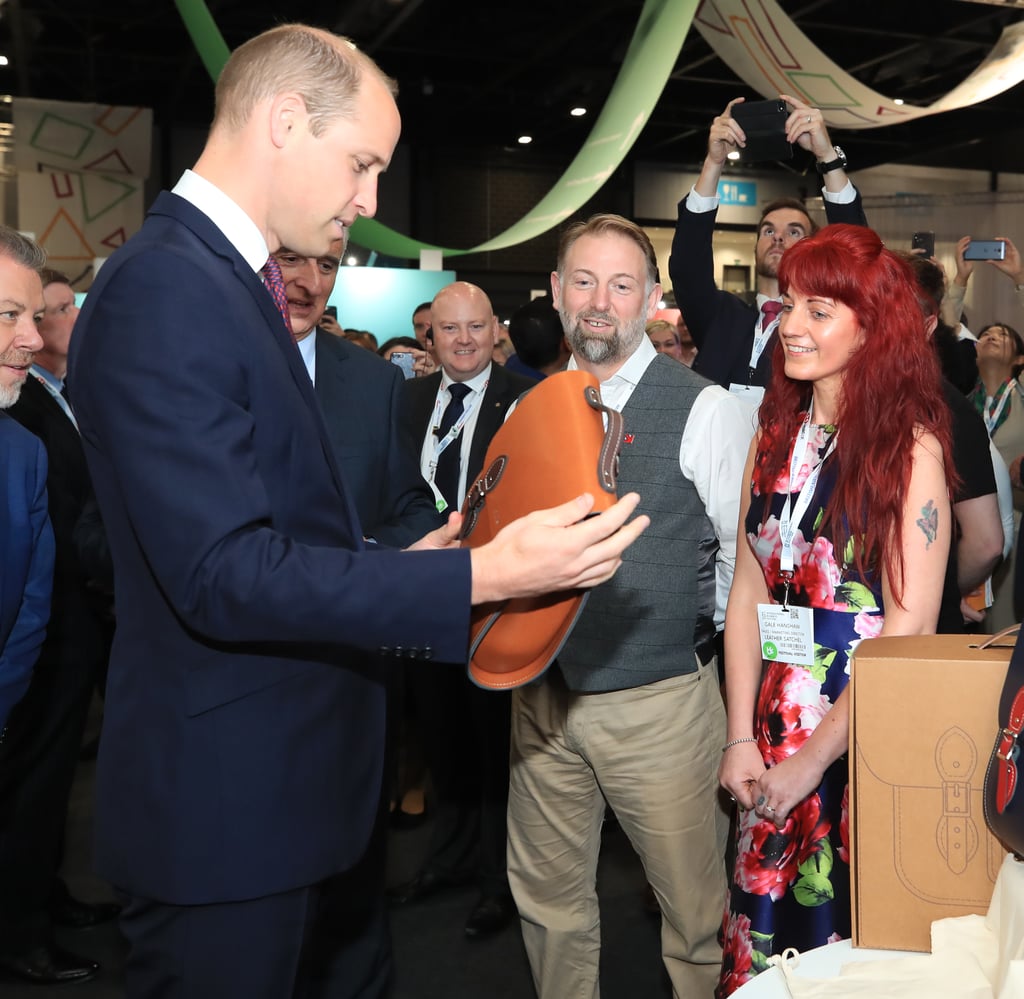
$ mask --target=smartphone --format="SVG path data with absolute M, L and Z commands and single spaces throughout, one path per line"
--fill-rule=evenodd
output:
M 977 240 L 971 239 L 963 253 L 964 260 L 1005 260 L 1006 243 L 1002 240 Z
M 338 314 L 337 307 L 333 305 L 329 305 L 325 307 L 324 312 L 325 315 L 330 315 L 337 323 Z
M 406 352 L 393 351 L 389 359 L 391 363 L 400 367 L 406 380 L 414 377 L 414 371 L 413 369 L 415 361 L 413 354 Z
M 760 101 L 747 101 L 733 106 L 731 113 L 744 132 L 747 144 L 739 150 L 741 160 L 747 162 L 788 159 L 792 158 L 793 150 L 785 135 L 786 124 L 790 112 L 785 102 L 780 100 L 764 100 Z
M 935 233 L 932 231 L 920 231 L 913 234 L 911 246 L 913 250 L 920 249 L 924 249 L 924 255 L 927 259 L 935 256 Z

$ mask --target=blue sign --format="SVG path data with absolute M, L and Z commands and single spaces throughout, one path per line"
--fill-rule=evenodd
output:
M 729 205 L 753 207 L 757 205 L 756 182 L 734 181 L 720 181 L 718 187 L 718 194 L 721 206 Z

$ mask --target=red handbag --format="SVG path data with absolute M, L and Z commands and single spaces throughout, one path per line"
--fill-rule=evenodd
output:
M 998 718 L 1000 726 L 985 775 L 983 805 L 985 820 L 991 832 L 1019 857 L 1024 857 L 1024 790 L 1020 786 L 1019 769 L 1022 738 L 1024 730 L 1024 645 L 1019 636 L 1011 657 L 998 709 Z M 991 644 L 1017 630 L 1019 625 L 1000 632 L 985 644 Z
M 506 524 L 536 510 L 557 506 L 587 491 L 595 496 L 593 513 L 597 514 L 615 504 L 617 464 L 622 440 L 622 415 L 602 404 L 597 377 L 579 370 L 554 373 L 524 395 L 489 445 L 480 477 L 468 488 L 463 510 L 462 544 L 472 549 L 490 541 Z M 587 591 L 575 590 L 478 606 L 472 610 L 469 676 L 480 687 L 508 690 L 539 677 L 556 657 L 584 606 Z

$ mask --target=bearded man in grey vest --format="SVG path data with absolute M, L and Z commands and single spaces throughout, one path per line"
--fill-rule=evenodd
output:
M 644 330 L 661 296 L 655 251 L 643 230 L 620 215 L 597 215 L 564 231 L 551 288 L 573 355 L 568 365 L 598 377 L 605 403 L 623 413 L 625 428 L 620 463 L 619 487 L 638 491 L 652 526 L 627 554 L 617 578 L 594 590 L 572 634 L 543 680 L 513 692 L 508 871 L 537 991 L 541 999 L 598 999 L 600 929 L 595 881 L 605 806 L 610 805 L 641 859 L 662 911 L 662 952 L 673 993 L 678 999 L 712 995 L 722 957 L 717 938 L 725 897 L 724 855 L 728 818 L 719 806 L 717 772 L 725 737 L 725 714 L 718 686 L 714 637 L 722 620 L 732 576 L 744 456 L 753 428 L 740 403 L 722 388 L 654 350 Z

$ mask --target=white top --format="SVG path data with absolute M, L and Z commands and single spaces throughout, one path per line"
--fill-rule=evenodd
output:
M 681 473 L 693 483 L 702 501 L 720 544 L 716 568 L 716 627 L 724 627 L 725 611 L 734 571 L 740 498 L 746 485 L 743 481 L 743 471 L 754 428 L 747 408 L 734 396 L 718 385 L 709 385 L 700 392 L 695 399 L 681 437 L 679 459 Z M 644 336 L 635 351 L 610 379 L 601 383 L 601 399 L 610 408 L 621 412 L 649 365 L 657 354 L 648 337 Z M 567 370 L 578 370 L 574 356 L 569 362 Z
M 488 364 L 476 377 L 462 382 L 472 390 L 463 399 L 464 410 L 470 410 L 457 440 L 449 446 L 460 446 L 460 468 L 457 509 L 461 509 L 467 488 L 467 468 L 470 450 L 482 404 L 483 396 L 490 378 L 492 363 Z M 435 449 L 438 439 L 434 433 L 451 398 L 447 388 L 455 381 L 442 368 L 442 376 L 430 422 L 427 428 L 421 449 L 420 466 L 423 477 L 431 487 L 436 501 L 443 499 L 434 485 Z

